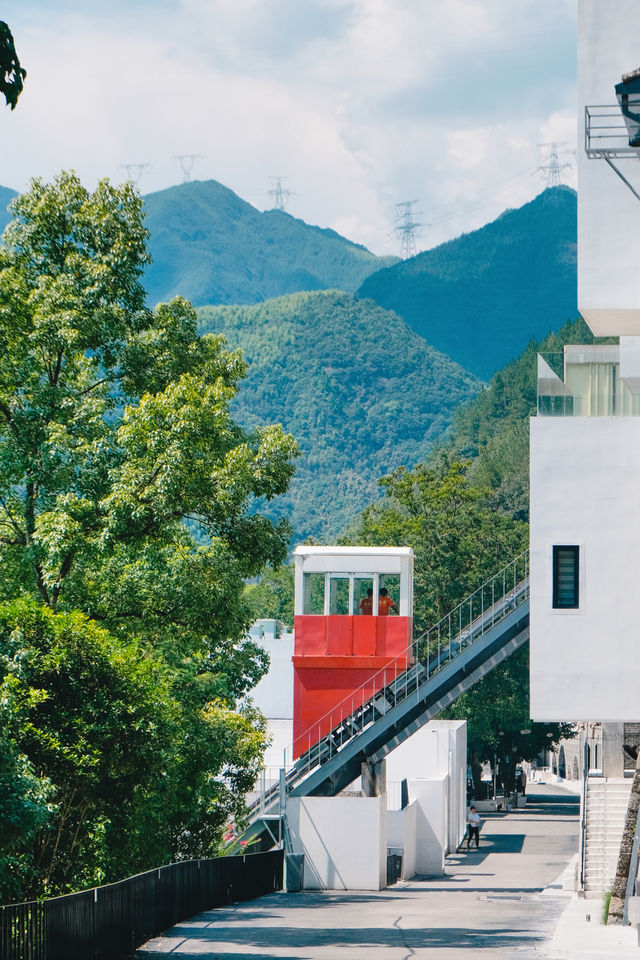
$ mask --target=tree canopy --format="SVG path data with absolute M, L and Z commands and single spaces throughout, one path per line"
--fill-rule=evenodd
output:
M 24 661 L 39 665 L 25 683 L 45 692 L 44 703 L 58 703 L 41 655 L 32 653 L 43 630 L 58 638 L 72 619 L 75 650 L 81 650 L 80 636 L 108 651 L 105 662 L 128 657 L 125 673 L 131 690 L 118 695 L 118 703 L 135 696 L 135 662 L 149 661 L 149 698 L 158 705 L 158 731 L 166 720 L 162 749 L 135 764 L 140 780 L 119 807 L 100 795 L 81 809 L 82 788 L 69 787 L 75 800 L 68 802 L 60 755 L 41 759 L 33 740 L 5 729 L 6 755 L 17 776 L 42 776 L 39 812 L 46 806 L 75 869 L 35 870 L 29 891 L 64 889 L 85 880 L 79 848 L 95 842 L 95 822 L 111 838 L 117 821 L 130 851 L 116 862 L 107 851 L 119 845 L 95 843 L 95 868 L 110 880 L 124 868 L 143 869 L 165 859 L 211 852 L 226 816 L 242 811 L 242 797 L 256 771 L 264 738 L 259 719 L 234 713 L 236 702 L 263 674 L 267 657 L 243 635 L 250 616 L 242 591 L 244 579 L 284 560 L 290 536 L 288 522 L 267 520 L 256 508 L 287 490 L 298 448 L 278 425 L 244 431 L 228 412 L 247 368 L 239 352 L 228 352 L 221 336 L 199 336 L 194 308 L 181 298 L 148 311 L 140 280 L 147 258 L 140 198 L 130 183 L 116 188 L 104 180 L 90 193 L 73 173 L 62 173 L 51 185 L 38 180 L 12 204 L 12 218 L 0 247 L 0 595 L 17 624 L 15 599 L 45 607 L 49 619 L 30 613 L 34 636 L 24 634 Z M 89 703 L 108 702 L 116 693 L 118 673 L 93 661 L 86 666 Z M 96 782 L 116 784 L 130 767 L 126 749 L 110 757 L 115 767 L 96 768 Z M 77 734 L 85 704 L 69 705 L 69 727 Z M 109 753 L 104 726 L 90 749 Z M 156 790 L 145 791 L 145 770 L 156 770 Z M 65 713 L 56 707 L 48 721 L 52 730 Z M 155 739 L 150 734 L 140 748 L 149 751 Z M 69 831 L 79 832 L 73 854 Z M 30 850 L 47 844 L 40 834 Z M 113 709 L 123 729 L 130 722 Z M 142 823 L 153 824 L 151 840 Z

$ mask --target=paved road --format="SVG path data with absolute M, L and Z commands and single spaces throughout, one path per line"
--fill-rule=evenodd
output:
M 448 960 L 480 958 L 487 960 L 529 960 L 542 957 L 568 897 L 561 890 L 547 889 L 562 872 L 578 847 L 578 799 L 560 788 L 532 785 L 537 793 L 529 798 L 526 809 L 488 816 L 483 825 L 479 850 L 464 851 L 448 859 L 445 877 L 402 882 L 380 893 L 337 892 L 272 895 L 230 908 L 212 910 L 172 928 L 165 936 L 150 942 L 138 954 L 145 960 L 156 960 L 169 954 L 180 957 L 234 960 L 241 958 L 293 960 Z

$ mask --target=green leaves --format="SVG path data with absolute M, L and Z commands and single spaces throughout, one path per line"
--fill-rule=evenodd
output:
M 16 200 L 0 251 L 0 673 L 7 690 L 7 729 L 0 741 L 16 792 L 31 777 L 38 817 L 24 814 L 24 838 L 16 845 L 26 869 L 11 876 L 26 894 L 59 891 L 122 876 L 172 859 L 214 852 L 226 818 L 242 814 L 243 797 L 259 767 L 265 737 L 258 716 L 236 714 L 235 704 L 266 671 L 266 654 L 243 637 L 250 615 L 243 593 L 243 580 L 284 559 L 291 532 L 286 521 L 272 522 L 257 512 L 257 505 L 284 492 L 291 477 L 298 446 L 277 426 L 245 431 L 230 417 L 230 407 L 247 369 L 244 360 L 217 336 L 198 337 L 194 308 L 181 298 L 147 311 L 140 277 L 147 258 L 140 199 L 130 184 L 115 188 L 105 180 L 88 192 L 73 173 L 62 173 L 51 185 L 34 180 L 28 193 Z
M 5 97 L 6 103 L 13 110 L 22 91 L 27 72 L 21 66 L 15 49 L 14 40 L 8 25 L 0 20 L 0 91 Z

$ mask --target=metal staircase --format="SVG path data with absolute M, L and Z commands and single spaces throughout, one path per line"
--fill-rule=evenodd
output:
M 281 814 L 284 793 L 290 796 L 334 796 L 360 776 L 362 762 L 377 764 L 392 750 L 459 697 L 529 639 L 529 559 L 527 550 L 415 641 L 409 649 L 386 666 L 371 680 L 353 693 L 303 734 L 308 746 L 304 753 L 285 767 L 284 783 L 274 785 L 257 798 L 249 808 L 250 823 L 241 840 L 266 848 L 271 845 Z M 407 670 L 398 668 L 408 659 L 413 663 Z M 372 685 L 379 691 L 371 696 Z

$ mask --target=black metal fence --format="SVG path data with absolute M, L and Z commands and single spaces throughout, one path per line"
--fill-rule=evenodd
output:
M 137 947 L 177 922 L 210 908 L 251 899 L 283 888 L 283 851 L 271 851 L 264 853 L 176 863 L 115 883 L 78 893 L 38 902 L 0 906 L 0 960 L 121 960 L 131 957 Z

